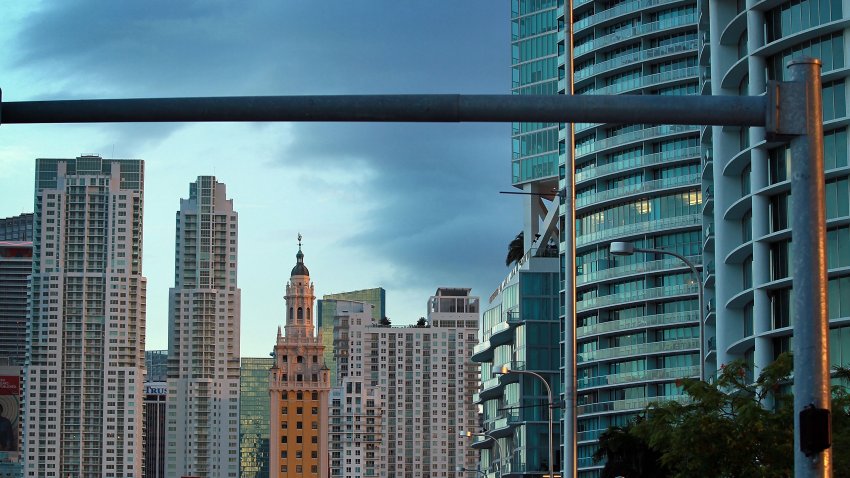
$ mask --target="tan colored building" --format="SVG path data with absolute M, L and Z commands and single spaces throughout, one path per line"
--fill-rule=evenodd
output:
M 312 315 L 315 297 L 308 270 L 304 264 L 299 234 L 299 247 L 296 264 L 292 271 L 290 280 L 286 287 L 286 312 L 285 335 L 278 329 L 277 341 L 274 349 L 275 363 L 270 372 L 270 476 L 284 478 L 309 477 L 328 478 L 328 399 L 330 388 L 330 371 L 324 364 L 324 346 L 320 337 L 315 335 Z

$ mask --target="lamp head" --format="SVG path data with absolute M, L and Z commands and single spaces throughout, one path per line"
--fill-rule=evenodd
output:
M 473 435 L 473 433 L 469 431 L 459 431 L 458 434 L 459 437 L 472 437 Z
M 494 376 L 505 375 L 510 373 L 511 371 L 510 365 L 507 362 L 497 369 L 492 371 L 492 375 Z
M 609 250 L 612 255 L 621 256 L 627 256 L 635 254 L 635 246 L 631 243 L 615 241 L 610 243 Z

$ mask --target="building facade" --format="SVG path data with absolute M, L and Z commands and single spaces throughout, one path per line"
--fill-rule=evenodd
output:
M 270 410 L 269 381 L 270 371 L 274 363 L 274 357 L 249 358 L 244 356 L 241 360 L 240 386 L 240 478 L 268 478 L 270 470 L 269 447 L 269 430 Z
M 167 382 L 163 381 L 146 381 L 144 391 L 144 478 L 166 478 L 166 451 L 167 435 L 166 430 L 167 422 L 166 418 Z
M 24 363 L 26 354 L 26 340 L 29 278 L 32 272 L 32 242 L 5 240 L 0 240 L 0 365 L 11 365 L 22 367 Z
M 335 315 L 339 309 L 337 301 L 356 301 L 372 305 L 371 314 L 376 322 L 385 317 L 386 309 L 386 291 L 381 287 L 368 289 L 324 295 L 322 299 L 317 301 L 317 327 L 323 340 L 325 347 L 324 357 L 326 366 L 330 369 L 332 386 L 337 386 L 339 363 L 338 365 L 334 351 L 338 346 L 334 337 Z M 347 360 L 344 356 L 339 360 Z
M 170 476 L 237 477 L 239 472 L 239 379 L 241 291 L 237 283 L 238 216 L 226 194 L 226 186 L 211 176 L 200 176 L 190 187 L 189 199 L 181 199 L 176 219 L 175 286 L 169 292 L 168 407 L 168 443 L 167 472 Z
M 31 302 L 24 376 L 24 477 L 142 477 L 142 433 L 145 330 L 145 279 L 142 274 L 142 219 L 144 176 L 144 161 L 106 159 L 96 156 L 83 156 L 71 159 L 36 159 L 35 200 Z
M 478 427 L 477 408 L 471 398 L 478 385 L 478 368 L 470 359 L 477 337 L 479 318 L 479 298 L 470 295 L 470 289 L 441 288 L 429 299 L 427 320 L 423 326 L 392 327 L 379 325 L 365 310 L 352 309 L 337 316 L 335 334 L 345 345 L 335 349 L 335 354 L 348 357 L 348 369 L 340 368 L 339 387 L 333 394 L 333 436 L 337 443 L 332 461 L 332 476 L 384 476 L 392 478 L 409 478 L 421 476 L 452 477 L 464 476 L 456 468 L 475 468 L 477 461 L 476 453 L 458 433 Z M 349 458 L 355 454 L 363 458 Z
M 549 398 L 544 385 L 533 376 L 512 374 L 494 376 L 493 372 L 507 364 L 511 369 L 535 372 L 546 379 L 554 393 L 553 400 L 558 400 L 561 387 L 560 367 L 561 359 L 559 338 L 560 324 L 557 313 L 559 302 L 559 262 L 557 258 L 544 258 L 531 256 L 519 262 L 491 297 L 490 303 L 482 318 L 483 341 L 476 346 L 472 359 L 480 364 L 482 386 L 474 398 L 483 409 L 483 431 L 487 436 L 477 437 L 471 445 L 480 451 L 480 470 L 491 476 L 514 477 L 538 477 L 548 473 L 549 446 L 548 425 Z M 555 469 L 560 470 L 560 409 L 555 409 L 553 414 L 554 428 L 553 434 Z
M 270 408 L 270 476 L 283 478 L 302 477 L 328 478 L 328 423 L 330 380 L 330 372 L 323 362 L 324 346 L 321 339 L 314 330 L 313 314 L 315 298 L 314 287 L 305 264 L 299 234 L 299 249 L 296 255 L 296 263 L 286 287 L 286 320 L 283 335 L 279 327 L 274 352 L 274 365 L 270 371 L 269 384 Z
M 145 359 L 147 376 L 146 381 L 149 382 L 167 382 L 168 349 L 164 350 L 149 350 L 145 352 Z
M 330 464 L 332 477 L 349 477 L 353 478 L 386 476 L 388 466 L 381 458 L 382 431 L 384 408 L 383 400 L 385 388 L 378 385 L 378 372 L 370 368 L 368 376 L 363 376 L 362 365 L 357 375 L 349 372 L 350 337 L 354 327 L 360 332 L 364 327 L 377 325 L 379 320 L 375 318 L 375 307 L 368 303 L 335 299 L 323 301 L 323 312 L 332 318 L 334 326 L 332 331 L 334 350 L 338 364 L 338 380 L 333 386 L 330 396 Z M 377 350 L 369 350 L 362 353 L 370 362 L 376 360 Z M 373 341 L 364 341 L 363 345 L 368 347 Z
M 33 213 L 25 213 L 20 215 L 7 218 L 0 219 L 0 241 L 16 241 L 33 242 L 33 223 L 34 217 Z
M 792 349 L 794 321 L 805 311 L 794 311 L 791 299 L 791 221 L 789 216 L 791 159 L 787 145 L 766 141 L 763 128 L 728 128 L 712 127 L 704 129 L 705 248 L 706 263 L 707 331 L 710 342 L 708 367 L 743 358 L 757 373 L 781 353 Z M 826 0 L 818 3 L 791 1 L 705 2 L 701 37 L 705 52 L 703 57 L 710 70 L 703 83 L 703 89 L 715 95 L 762 95 L 768 81 L 788 81 L 787 61 L 802 55 L 821 59 L 827 233 L 828 313 L 830 324 L 830 362 L 833 366 L 850 364 L 850 173 L 847 134 L 848 112 L 847 67 L 850 63 L 849 4 L 840 0 Z

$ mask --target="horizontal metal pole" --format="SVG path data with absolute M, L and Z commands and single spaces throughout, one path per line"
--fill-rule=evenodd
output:
M 138 122 L 220 122 L 225 121 L 250 122 L 576 122 L 764 126 L 766 119 L 766 102 L 765 97 L 712 96 L 606 95 L 564 95 L 542 96 L 502 95 L 354 95 L 332 96 L 273 96 L 123 99 L 64 100 L 9 102 L 0 103 L 0 124 Z

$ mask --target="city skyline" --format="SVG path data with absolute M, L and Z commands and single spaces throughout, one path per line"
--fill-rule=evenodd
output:
M 520 197 L 497 194 L 510 188 L 510 125 L 187 124 L 137 125 L 2 125 L 0 133 L 0 217 L 32 211 L 32 177 L 35 157 L 75 157 L 89 152 L 109 157 L 130 157 L 146 159 L 145 272 L 149 278 L 148 311 L 149 349 L 167 348 L 167 290 L 172 284 L 173 204 L 197 175 L 214 175 L 226 183 L 240 214 L 240 284 L 243 290 L 242 356 L 262 356 L 271 350 L 260 338 L 283 320 L 283 285 L 298 231 L 313 254 L 312 269 L 326 279 L 318 287 L 316 296 L 363 288 L 384 287 L 392 300 L 386 314 L 398 325 L 417 321 L 422 301 L 437 286 L 468 285 L 480 296 L 488 297 L 507 270 L 503 264 L 508 242 L 521 230 Z M 1 55 L 4 101 L 52 98 L 291 94 L 394 93 L 509 93 L 508 10 L 479 1 L 456 5 L 446 1 L 441 8 L 376 1 L 374 10 L 345 6 L 255 4 L 251 11 L 167 5 L 107 7 L 81 2 L 73 6 L 9 7 L 0 36 L 9 47 Z M 94 36 L 78 31 L 82 24 L 93 26 Z M 455 234 L 460 224 L 476 239 Z

